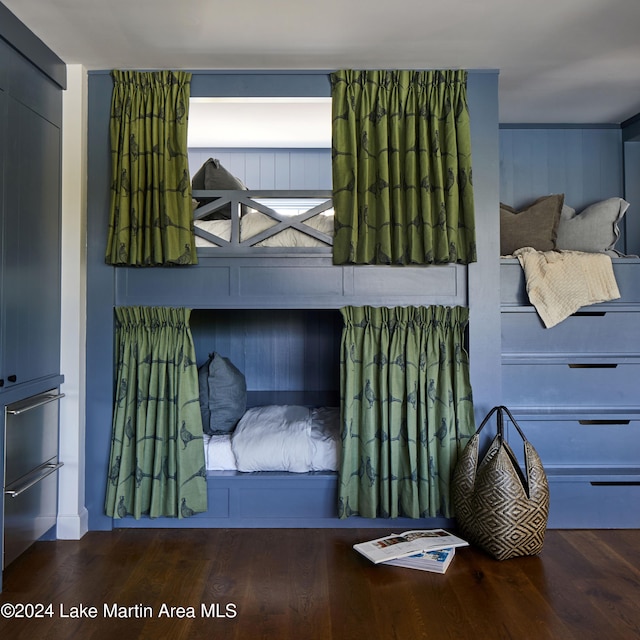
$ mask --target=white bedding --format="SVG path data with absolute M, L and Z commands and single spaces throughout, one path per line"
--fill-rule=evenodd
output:
M 328 246 L 323 242 L 294 228 L 288 228 L 256 244 L 255 246 L 296 247 Z M 244 241 L 264 231 L 277 224 L 276 220 L 267 215 L 257 211 L 251 211 L 240 217 L 240 240 Z M 196 227 L 220 237 L 229 242 L 231 234 L 231 220 L 223 220 L 197 220 L 193 223 Z M 319 214 L 307 220 L 304 224 L 328 235 L 332 236 L 334 228 L 334 219 L 332 215 L 326 214 Z M 196 235 L 196 246 L 219 246 Z
M 205 436 L 205 457 L 208 470 L 234 470 L 246 472 L 261 471 L 285 471 L 298 473 L 325 470 L 337 471 L 338 467 L 340 444 L 339 408 L 310 408 L 294 405 L 270 405 L 248 409 L 231 435 Z
M 620 292 L 617 285 L 610 256 L 603 253 L 590 253 L 566 250 L 538 252 L 529 246 L 517 250 L 514 254 L 518 259 L 524 272 L 527 292 L 530 302 L 536 309 L 546 328 L 550 328 L 561 322 L 583 306 L 605 302 L 620 298 Z
M 220 471 L 237 469 L 234 455 L 231 446 L 231 434 L 217 435 L 212 435 L 204 434 L 205 460 L 207 470 L 213 470 Z

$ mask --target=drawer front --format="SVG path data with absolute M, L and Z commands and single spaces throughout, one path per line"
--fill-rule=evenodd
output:
M 599 355 L 620 354 L 627 356 L 640 356 L 640 323 L 638 314 L 633 312 L 599 311 L 591 311 L 577 313 L 550 329 L 545 328 L 537 313 L 511 312 L 501 314 L 502 338 L 502 351 L 504 355 L 531 354 L 552 354 L 556 356 L 563 354 Z
M 518 420 L 518 424 L 541 458 L 544 465 L 587 466 L 591 465 L 636 466 L 640 465 L 640 420 L 590 420 L 587 413 L 584 420 L 562 420 L 526 421 Z M 511 424 L 506 422 L 509 441 L 518 459 L 522 462 L 522 440 Z
M 26 490 L 17 493 L 15 497 L 4 495 L 4 550 L 3 567 L 5 567 L 56 524 L 58 474 L 54 471 Z
M 58 398 L 57 391 L 52 391 L 45 394 L 32 397 L 25 401 L 8 406 L 6 410 L 5 431 L 5 486 L 9 485 L 27 474 L 47 460 L 58 457 L 59 427 L 59 408 L 57 399 L 51 398 Z
M 550 506 L 548 528 L 640 528 L 640 484 L 632 482 L 626 483 L 601 483 L 585 481 L 576 482 L 556 481 L 549 478 Z
M 512 410 L 518 407 L 537 408 L 578 408 L 582 410 L 589 408 L 609 408 L 624 409 L 632 411 L 640 409 L 640 364 L 630 363 L 613 365 L 589 364 L 574 365 L 562 364 L 509 364 L 502 367 L 503 401 Z

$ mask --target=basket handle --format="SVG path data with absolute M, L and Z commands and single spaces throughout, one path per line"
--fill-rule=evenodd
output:
M 515 427 L 524 442 L 527 442 L 527 439 L 507 407 L 502 405 L 500 405 L 492 408 L 490 412 L 486 415 L 476 433 L 480 432 L 493 414 L 497 412 L 497 433 L 500 440 L 504 440 L 504 417 L 503 413 L 506 413 L 512 423 Z

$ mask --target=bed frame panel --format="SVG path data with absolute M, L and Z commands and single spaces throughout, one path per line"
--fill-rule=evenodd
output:
M 377 519 L 353 517 L 342 519 L 337 518 L 337 472 L 292 473 L 276 472 L 243 473 L 231 471 L 210 471 L 207 476 L 209 507 L 208 512 L 184 519 L 148 519 L 136 520 L 129 518 L 113 521 L 114 528 L 165 528 L 169 526 L 179 528 L 350 528 L 357 526 L 371 528 L 399 528 L 409 529 L 443 527 L 452 527 L 454 519 L 440 518 L 410 519 L 411 518 Z
M 198 248 L 199 264 L 162 269 L 119 268 L 115 270 L 116 284 L 116 305 L 184 306 L 189 308 L 286 309 L 340 308 L 347 305 L 401 306 L 406 305 L 467 305 L 467 267 L 452 264 L 433 266 L 339 266 L 332 263 L 332 238 L 305 225 L 305 220 L 332 207 L 331 191 L 193 191 L 194 196 L 217 199 L 194 210 L 195 219 L 206 218 L 231 203 L 231 237 L 229 242 L 196 229 L 197 235 L 216 240 L 222 246 Z M 258 247 L 253 244 L 287 228 L 292 228 L 327 242 L 325 247 Z M 241 212 L 249 207 L 276 219 L 277 225 L 241 243 L 239 233 Z M 317 204 L 299 215 L 282 215 L 257 200 L 266 198 L 312 200 Z
M 419 267 L 356 266 L 335 266 L 329 257 L 266 255 L 257 254 L 253 257 L 237 258 L 201 258 L 198 265 L 163 269 L 118 268 L 116 272 L 116 306 L 142 305 L 147 306 L 181 306 L 197 309 L 311 309 L 340 308 L 347 305 L 401 306 L 406 305 L 467 305 L 466 268 L 454 265 Z

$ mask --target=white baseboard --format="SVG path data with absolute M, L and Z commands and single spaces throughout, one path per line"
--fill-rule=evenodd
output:
M 58 515 L 57 520 L 57 527 L 56 538 L 64 540 L 78 540 L 84 536 L 88 531 L 88 512 L 84 507 L 79 514 L 67 515 Z

